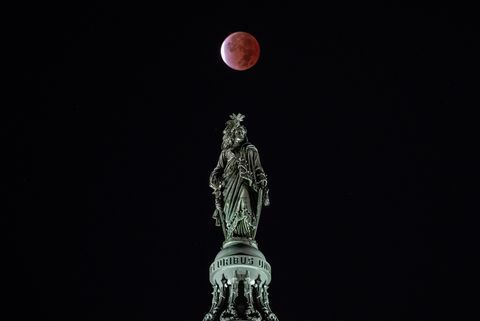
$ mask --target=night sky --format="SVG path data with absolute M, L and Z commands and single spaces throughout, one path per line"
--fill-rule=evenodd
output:
M 280 320 L 367 321 L 479 320 L 478 291 L 472 280 L 477 232 L 467 215 L 475 212 L 467 203 L 479 195 L 467 187 L 478 142 L 470 142 L 476 127 L 468 110 L 475 107 L 467 94 L 472 86 L 473 19 L 468 8 L 409 7 L 405 6 L 289 5 L 228 2 L 219 5 L 159 4 L 149 6 L 110 4 L 54 5 L 20 8 L 14 29 L 16 67 L 20 79 L 16 103 L 1 120 L 9 175 L 6 188 L 8 215 L 2 221 L 8 241 L 3 261 L 4 271 L 2 320 L 201 320 L 210 307 L 212 295 L 207 272 L 224 239 L 212 218 L 215 203 L 207 180 L 218 159 L 224 123 L 232 113 L 244 113 L 249 140 L 257 147 L 269 181 L 271 206 L 264 208 L 256 241 L 272 267 L 270 305 Z M 228 68 L 220 58 L 220 44 L 229 33 L 237 31 L 248 31 L 258 39 L 262 53 L 256 66 L 241 73 Z

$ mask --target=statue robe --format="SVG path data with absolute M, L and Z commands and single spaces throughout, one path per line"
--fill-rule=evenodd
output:
M 223 200 L 223 216 L 228 238 L 237 237 L 251 238 L 254 234 L 254 229 L 256 228 L 258 196 L 259 187 L 262 181 L 266 181 L 266 176 L 260 162 L 259 153 L 255 146 L 245 141 L 241 146 L 231 149 L 226 149 L 222 150 L 218 163 L 210 176 L 210 185 L 215 189 L 221 188 Z M 264 194 L 264 199 L 259 201 L 265 205 L 268 201 L 266 190 Z

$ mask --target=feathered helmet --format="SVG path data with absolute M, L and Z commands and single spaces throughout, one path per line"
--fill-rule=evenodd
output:
M 244 120 L 245 116 L 239 113 L 237 114 L 231 114 L 230 117 L 230 121 L 229 119 L 226 123 L 226 128 L 225 128 L 223 133 L 231 133 L 237 128 L 241 126 L 241 122 Z
M 222 147 L 225 148 L 231 146 L 232 143 L 233 145 L 233 137 L 234 131 L 238 128 L 242 126 L 246 133 L 246 128 L 240 123 L 244 120 L 245 116 L 239 113 L 237 114 L 232 114 L 230 115 L 230 119 L 226 122 L 226 126 L 223 132 L 223 140 Z

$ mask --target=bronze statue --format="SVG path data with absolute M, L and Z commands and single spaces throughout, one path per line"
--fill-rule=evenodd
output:
M 210 175 L 210 185 L 213 189 L 216 208 L 213 216 L 217 225 L 222 227 L 225 239 L 220 250 L 209 268 L 210 282 L 213 288 L 211 308 L 202 321 L 279 321 L 270 308 L 267 290 L 271 280 L 271 267 L 263 254 L 259 249 L 255 239 L 261 212 L 263 206 L 269 205 L 267 178 L 261 164 L 258 151 L 247 139 L 247 130 L 241 123 L 245 117 L 240 114 L 232 114 L 227 122 L 224 130 L 220 156 L 217 165 Z
M 253 240 L 255 237 L 262 207 L 269 205 L 267 182 L 267 177 L 261 165 L 258 151 L 256 147 L 248 141 L 246 134 L 248 130 L 241 124 L 245 115 L 237 114 L 232 114 L 227 122 L 223 134 L 222 148 L 217 165 L 210 175 L 210 186 L 214 191 L 216 209 L 213 216 L 217 226 L 221 226 L 226 240 L 241 238 Z

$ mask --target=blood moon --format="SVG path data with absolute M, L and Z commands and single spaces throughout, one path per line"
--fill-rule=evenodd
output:
M 247 70 L 256 64 L 259 58 L 260 52 L 260 47 L 256 38 L 249 33 L 240 31 L 231 34 L 224 40 L 221 46 L 221 56 L 224 62 L 232 69 L 240 71 Z

